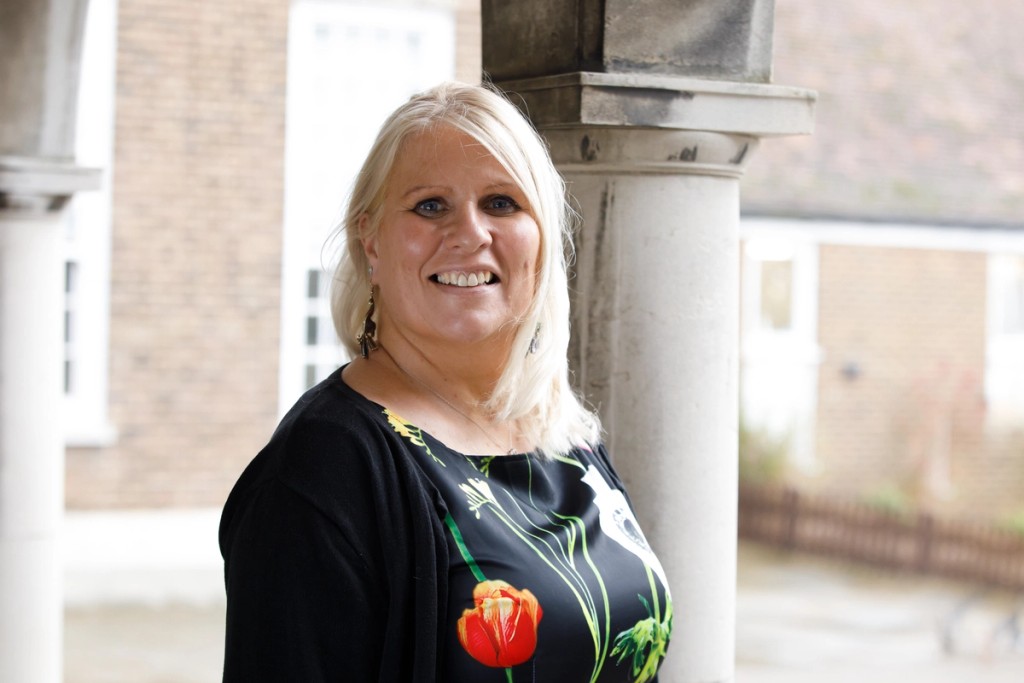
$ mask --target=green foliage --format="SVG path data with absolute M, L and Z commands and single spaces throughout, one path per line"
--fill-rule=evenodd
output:
M 909 495 L 898 485 L 889 483 L 862 495 L 861 499 L 863 503 L 879 511 L 898 517 L 906 517 L 913 511 L 914 506 Z
M 790 448 L 790 439 L 786 436 L 777 436 L 752 427 L 741 416 L 739 427 L 739 475 L 741 481 L 753 483 L 776 483 L 785 478 Z
M 1000 527 L 1018 535 L 1024 538 L 1024 509 L 1020 509 L 1004 518 L 999 525 Z

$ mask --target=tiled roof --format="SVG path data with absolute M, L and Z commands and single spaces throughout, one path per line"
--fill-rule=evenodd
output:
M 837 2 L 833 0 L 777 0 L 774 83 L 817 89 L 816 133 L 811 137 L 764 139 L 743 181 L 743 208 L 746 213 L 821 215 L 1024 225 L 1024 0 L 922 0 Z

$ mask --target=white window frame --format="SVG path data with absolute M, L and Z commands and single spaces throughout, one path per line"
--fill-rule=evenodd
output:
M 986 413 L 988 426 L 999 429 L 1019 429 L 1024 422 L 1024 329 L 1006 330 L 1004 324 L 1008 302 L 1005 295 L 1013 284 L 1020 286 L 1021 270 L 1024 266 L 1024 248 L 1020 251 L 1006 251 L 989 254 L 987 265 L 987 317 L 985 380 Z
M 114 137 L 114 113 L 117 39 L 117 0 L 91 0 L 85 25 L 76 125 L 76 159 L 80 165 L 102 169 L 101 189 L 76 194 L 65 214 L 65 262 L 76 263 L 76 288 L 67 298 L 66 307 L 71 319 L 71 338 L 66 345 L 66 362 L 70 362 L 70 385 L 64 396 L 65 442 L 68 447 L 100 447 L 116 442 L 117 433 L 108 416 L 109 323 L 110 315 L 110 261 L 112 198 L 111 186 Z

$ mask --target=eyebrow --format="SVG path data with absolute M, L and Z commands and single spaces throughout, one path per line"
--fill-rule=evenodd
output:
M 410 188 L 401 195 L 400 195 L 399 199 L 404 200 L 415 194 L 428 190 L 435 191 L 435 190 L 444 191 L 450 191 L 451 188 L 447 186 L 435 185 L 417 185 Z
M 451 186 L 426 184 L 413 186 L 400 195 L 399 199 L 404 200 L 413 195 L 426 191 L 451 192 Z M 507 191 L 511 190 L 521 193 L 524 191 L 513 182 L 500 181 L 488 185 L 484 188 L 486 192 L 499 191 Z

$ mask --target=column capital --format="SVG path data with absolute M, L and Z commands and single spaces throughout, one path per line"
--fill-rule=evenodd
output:
M 0 212 L 13 211 L 28 213 L 43 213 L 60 210 L 75 192 L 94 190 L 100 188 L 101 170 L 83 167 L 68 161 L 16 156 L 0 156 Z
M 747 162 L 758 143 L 758 138 L 753 136 L 689 130 L 590 126 L 572 126 L 544 130 L 552 158 L 559 171 L 566 174 L 689 174 L 738 178 L 743 174 Z
M 563 74 L 495 83 L 499 88 L 511 95 L 512 100 L 523 108 L 536 127 L 546 135 L 553 129 L 578 126 L 634 128 L 658 128 L 722 133 L 757 137 L 808 134 L 813 131 L 815 96 L 814 90 L 785 86 L 729 81 L 716 81 L 677 76 L 584 72 Z

